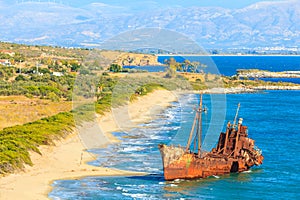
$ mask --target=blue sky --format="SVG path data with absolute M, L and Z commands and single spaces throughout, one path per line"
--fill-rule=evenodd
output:
M 190 6 L 218 6 L 228 8 L 241 8 L 247 6 L 256 2 L 260 2 L 262 0 L 215 0 L 211 1 L 207 0 L 0 0 L 0 5 L 3 4 L 9 5 L 13 4 L 17 2 L 33 1 L 40 2 L 38 1 L 45 2 L 52 2 L 61 3 L 74 7 L 83 7 L 91 3 L 103 3 L 111 5 L 126 7 L 130 7 L 132 6 L 136 7 L 137 5 L 142 7 L 144 5 L 155 5 L 156 7 L 177 6 L 181 6 L 185 7 Z M 280 1 L 278 0 L 267 0 L 270 1 Z

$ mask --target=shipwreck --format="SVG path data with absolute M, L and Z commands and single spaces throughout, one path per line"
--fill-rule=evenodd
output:
M 255 146 L 254 140 L 248 137 L 247 126 L 242 125 L 243 118 L 241 118 L 237 121 L 240 105 L 239 103 L 233 123 L 228 122 L 226 132 L 220 133 L 219 139 L 217 145 L 209 152 L 205 152 L 201 150 L 202 132 L 202 115 L 205 110 L 202 104 L 202 93 L 200 96 L 200 100 L 189 136 L 186 147 L 174 146 L 168 146 L 164 144 L 159 144 L 158 146 L 162 157 L 164 176 L 165 180 L 184 179 L 207 178 L 205 177 L 216 175 L 222 175 L 234 172 L 241 172 L 249 170 L 253 165 L 261 165 L 264 158 L 260 149 Z M 194 147 L 192 151 L 191 144 L 193 140 Z

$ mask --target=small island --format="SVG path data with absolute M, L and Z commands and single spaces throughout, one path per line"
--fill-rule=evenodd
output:
M 238 69 L 237 72 L 236 76 L 240 78 L 257 78 L 255 79 L 262 78 L 300 78 L 300 71 L 291 71 L 273 72 L 264 70 L 252 69 Z

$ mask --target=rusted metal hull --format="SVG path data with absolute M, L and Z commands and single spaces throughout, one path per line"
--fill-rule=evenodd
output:
M 209 176 L 216 175 L 221 175 L 228 174 L 232 172 L 241 172 L 249 170 L 250 166 L 241 159 L 236 159 L 228 158 L 230 159 L 222 158 L 216 158 L 208 157 L 198 158 L 194 153 L 189 153 L 184 155 L 177 160 L 164 167 L 164 174 L 165 180 L 184 179 L 205 178 Z M 261 162 L 263 158 L 261 155 Z
M 240 125 L 238 131 L 231 129 L 226 133 L 221 133 L 216 148 L 213 148 L 211 152 L 206 153 L 202 151 L 200 157 L 198 154 L 191 152 L 186 152 L 184 148 L 180 147 L 168 146 L 163 144 L 159 145 L 160 152 L 162 157 L 164 174 L 165 180 L 184 179 L 205 178 L 209 176 L 227 174 L 233 172 L 241 172 L 249 170 L 250 167 L 261 164 L 264 158 L 262 155 L 260 150 L 254 147 L 254 140 L 250 139 L 246 131 L 247 127 Z

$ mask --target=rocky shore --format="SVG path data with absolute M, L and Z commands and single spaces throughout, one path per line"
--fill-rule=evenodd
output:
M 201 91 L 205 94 L 229 94 L 248 93 L 254 93 L 263 90 L 300 90 L 300 85 L 296 85 L 298 86 L 265 86 L 247 87 L 243 87 L 225 88 L 213 88 Z M 199 93 L 198 91 L 196 92 L 195 90 L 195 93 Z
M 253 88 L 256 90 L 300 90 L 300 85 L 295 85 L 297 86 L 259 86 Z
M 256 70 L 254 69 L 250 70 L 246 70 L 240 69 L 242 70 L 237 70 L 237 76 L 240 78 L 300 78 L 300 71 L 291 71 L 273 72 L 261 70 Z

